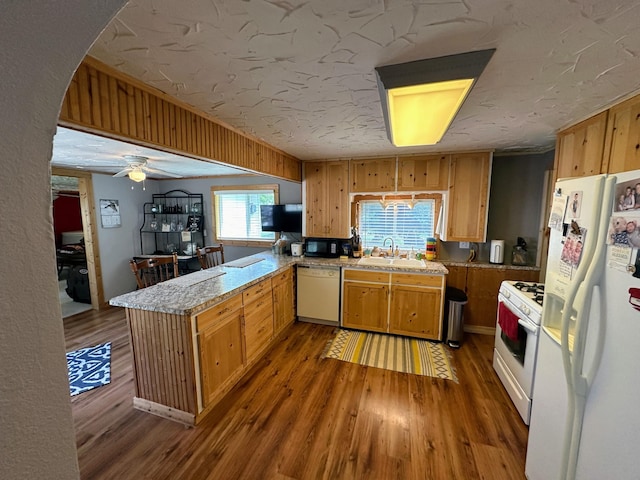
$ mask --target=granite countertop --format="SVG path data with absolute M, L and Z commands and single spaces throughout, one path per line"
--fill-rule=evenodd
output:
M 520 270 L 524 270 L 539 271 L 540 267 L 531 265 L 521 266 L 517 265 L 503 264 L 494 264 L 489 262 L 481 261 L 476 261 L 472 262 L 451 260 L 437 260 L 445 266 L 458 266 L 476 268 L 494 268 L 501 269 Z
M 322 266 L 351 267 L 373 270 L 381 270 L 436 274 L 447 274 L 448 270 L 440 262 L 426 262 L 427 269 L 385 266 L 358 265 L 358 259 L 350 258 L 345 260 L 308 257 L 293 257 L 285 255 L 274 255 L 269 250 L 254 255 L 226 263 L 220 266 L 186 275 L 149 287 L 121 295 L 110 299 L 109 305 L 171 314 L 188 315 L 196 314 L 238 293 L 247 288 L 296 264 Z

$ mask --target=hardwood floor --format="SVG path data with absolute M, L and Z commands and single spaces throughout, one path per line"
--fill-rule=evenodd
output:
M 467 334 L 460 350 L 451 350 L 459 383 L 365 367 L 319 356 L 332 336 L 332 327 L 297 322 L 198 427 L 191 428 L 132 409 L 134 390 L 126 322 L 123 309 L 112 309 L 104 313 L 88 312 L 64 319 L 67 351 L 107 341 L 112 341 L 112 384 L 72 397 L 81 479 L 416 479 L 523 479 L 527 431 L 491 366 L 493 337 Z

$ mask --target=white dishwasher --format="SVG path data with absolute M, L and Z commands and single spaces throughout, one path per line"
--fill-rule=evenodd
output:
M 300 321 L 338 326 L 340 310 L 340 267 L 297 265 L 297 314 Z

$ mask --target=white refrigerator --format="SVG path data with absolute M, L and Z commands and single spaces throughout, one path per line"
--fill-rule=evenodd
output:
M 549 221 L 550 239 L 541 330 L 534 377 L 533 400 L 525 472 L 528 480 L 581 479 L 640 479 L 640 260 L 637 255 L 640 244 L 640 204 L 640 170 L 607 176 L 603 175 L 574 179 L 559 180 L 555 187 L 552 210 Z

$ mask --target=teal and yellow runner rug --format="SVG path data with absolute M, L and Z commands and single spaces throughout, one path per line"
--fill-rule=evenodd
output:
M 77 395 L 84 392 L 110 383 L 110 370 L 111 342 L 106 343 L 69 352 L 66 355 L 71 396 Z
M 457 377 L 448 352 L 442 343 L 398 336 L 363 332 L 339 329 L 334 338 L 327 346 L 323 357 L 336 359 L 362 365 L 418 375 L 429 376 L 451 380 L 458 383 Z

